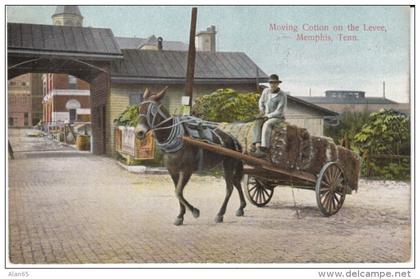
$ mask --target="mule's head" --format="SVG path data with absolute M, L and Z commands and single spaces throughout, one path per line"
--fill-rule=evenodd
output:
M 158 124 L 157 119 L 155 118 L 159 117 L 158 112 L 160 108 L 160 101 L 164 96 L 168 87 L 166 87 L 156 94 L 152 94 L 147 87 L 143 95 L 143 102 L 140 104 L 139 109 L 138 123 L 135 129 L 135 134 L 139 139 L 143 139 L 149 131 L 154 128 L 154 125 Z

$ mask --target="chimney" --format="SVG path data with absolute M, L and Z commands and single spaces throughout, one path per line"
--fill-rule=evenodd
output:
M 197 51 L 217 52 L 216 51 L 216 27 L 213 24 L 204 31 L 201 31 L 196 34 L 196 47 Z
M 159 51 L 163 50 L 163 39 L 162 37 L 158 37 L 157 42 L 157 47 Z

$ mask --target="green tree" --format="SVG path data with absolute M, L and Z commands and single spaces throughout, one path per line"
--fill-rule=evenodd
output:
M 381 109 L 380 111 L 370 114 L 368 121 L 362 128 L 360 132 L 355 135 L 354 142 L 361 154 L 367 155 L 364 160 L 362 170 L 364 175 L 388 179 L 404 179 L 410 177 L 410 160 L 407 158 L 396 157 L 391 155 L 410 155 L 410 118 L 404 114 L 393 110 L 385 109 Z M 379 158 L 376 155 L 381 154 Z
M 209 95 L 205 95 L 196 99 L 192 109 L 192 114 L 198 117 L 209 121 L 222 122 L 246 121 L 254 118 L 259 113 L 258 106 L 258 100 L 261 94 L 255 93 L 241 93 L 237 92 L 232 89 L 227 88 L 225 89 L 219 89 Z
M 410 120 L 408 116 L 395 110 L 385 109 L 381 109 L 379 112 L 371 113 L 367 123 L 362 128 L 360 132 L 355 135 L 354 140 L 356 145 L 362 152 L 366 151 L 373 154 L 378 154 L 401 155 L 401 147 L 410 142 Z
M 324 131 L 325 135 L 334 139 L 335 143 L 340 144 L 344 137 L 350 141 L 350 146 L 353 150 L 354 146 L 353 143 L 353 139 L 356 134 L 360 132 L 364 124 L 366 124 L 369 118 L 369 111 L 356 112 L 350 111 L 346 111 L 341 113 L 338 119 L 339 120 L 339 124 L 335 126 L 326 125 Z

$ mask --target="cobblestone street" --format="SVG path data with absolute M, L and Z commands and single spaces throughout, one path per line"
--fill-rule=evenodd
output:
M 289 188 L 276 188 L 272 202 L 264 208 L 257 208 L 248 202 L 244 217 L 236 217 L 235 212 L 239 205 L 238 193 L 234 190 L 222 225 L 214 223 L 214 218 L 224 198 L 225 187 L 223 178 L 194 175 L 185 190 L 185 198 L 202 211 L 199 219 L 194 219 L 189 211 L 185 214 L 184 226 L 173 226 L 179 207 L 169 175 L 139 175 L 128 172 L 117 165 L 114 159 L 77 151 L 42 138 L 25 137 L 26 130 L 12 130 L 8 134 L 15 151 L 15 160 L 9 160 L 8 204 L 9 208 L 9 258 L 12 263 L 38 264 L 43 263 L 262 263 L 344 263 L 375 262 L 388 263 L 409 261 L 411 256 L 410 185 L 404 182 L 360 181 L 359 192 L 347 197 L 343 207 L 338 214 L 328 218 L 322 216 L 317 207 L 314 191 L 296 190 Z M 295 208 L 293 194 L 296 200 Z

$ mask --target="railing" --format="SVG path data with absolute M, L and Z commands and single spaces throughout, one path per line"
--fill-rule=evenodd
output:
M 392 175 L 396 176 L 398 171 L 398 176 L 402 176 L 402 177 L 410 175 L 410 168 L 411 156 L 409 155 L 380 154 L 369 154 L 367 151 L 362 157 L 364 164 L 364 175 L 367 177 L 375 177 L 379 176 L 382 177 L 385 175 L 381 172 L 385 171 L 386 166 L 388 170 L 392 169 L 393 174 Z M 388 165 L 392 163 L 394 164 L 391 169 Z

